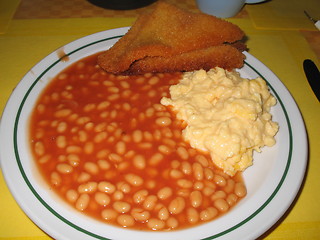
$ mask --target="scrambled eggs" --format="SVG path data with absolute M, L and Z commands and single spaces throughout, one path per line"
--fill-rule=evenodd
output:
M 242 78 L 236 71 L 229 72 L 221 68 L 215 68 L 207 72 L 203 70 L 185 73 L 182 80 L 176 85 L 170 86 L 170 92 L 171 98 L 162 98 L 160 103 L 166 106 L 171 105 L 177 114 L 177 118 L 183 120 L 187 123 L 187 127 L 183 131 L 183 137 L 189 142 L 191 146 L 202 151 L 209 152 L 214 163 L 228 174 L 233 175 L 238 171 L 242 171 L 252 165 L 252 160 L 253 150 L 260 152 L 260 148 L 264 146 L 271 146 L 275 144 L 274 137 L 278 130 L 278 124 L 272 121 L 272 116 L 270 113 L 270 107 L 276 104 L 276 100 L 270 93 L 265 81 L 260 78 L 251 80 Z

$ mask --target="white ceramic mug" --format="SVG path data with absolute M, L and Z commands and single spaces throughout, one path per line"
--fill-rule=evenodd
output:
M 198 6 L 201 11 L 208 14 L 213 15 L 220 18 L 227 18 L 235 16 L 241 9 L 246 3 L 250 4 L 263 2 L 267 0 L 196 0 Z

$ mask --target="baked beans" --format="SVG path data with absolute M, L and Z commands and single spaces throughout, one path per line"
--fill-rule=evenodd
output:
M 233 177 L 226 175 L 213 165 L 209 155 L 192 148 L 183 139 L 181 134 L 185 125 L 175 117 L 175 113 L 171 109 L 160 104 L 160 99 L 164 96 L 169 96 L 169 86 L 178 82 L 182 73 L 145 74 L 141 76 L 118 76 L 104 72 L 96 64 L 96 54 L 77 62 L 58 75 L 41 94 L 34 109 L 30 123 L 30 144 L 37 164 L 44 177 L 56 192 L 77 210 L 107 223 L 127 228 L 155 231 L 165 231 L 186 228 L 212 220 L 228 211 L 246 195 L 246 188 L 239 174 Z

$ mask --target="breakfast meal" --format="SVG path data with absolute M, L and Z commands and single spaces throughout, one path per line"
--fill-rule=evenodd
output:
M 241 68 L 243 65 L 244 56 L 241 51 L 246 47 L 240 41 L 244 36 L 244 32 L 237 26 L 224 20 L 208 15 L 200 13 L 191 13 L 180 9 L 170 4 L 163 2 L 158 2 L 155 8 L 152 12 L 141 15 L 133 25 L 126 35 L 121 38 L 114 46 L 99 56 L 98 62 L 101 67 L 108 72 L 116 74 L 139 74 L 151 72 L 163 72 L 190 71 L 202 69 L 208 70 L 217 66 L 227 69 Z
M 221 19 L 206 15 L 189 13 L 164 2 L 158 2 L 154 11 L 140 16 L 128 33 L 107 51 L 95 53 L 71 64 L 50 81 L 37 100 L 30 118 L 30 146 L 39 170 L 51 189 L 75 209 L 97 220 L 120 227 L 146 231 L 167 231 L 184 229 L 205 223 L 225 214 L 247 195 L 247 190 L 241 173 L 253 163 L 252 155 L 254 150 L 260 152 L 263 146 L 275 145 L 274 137 L 278 130 L 278 124 L 272 121 L 270 109 L 276 102 L 263 79 L 259 78 L 251 80 L 243 78 L 234 70 L 244 65 L 243 44 L 239 42 L 245 34 L 238 27 Z

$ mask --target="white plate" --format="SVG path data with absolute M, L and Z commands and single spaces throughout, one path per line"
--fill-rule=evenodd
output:
M 64 46 L 46 57 L 30 70 L 20 82 L 12 94 L 7 104 L 2 117 L 0 129 L 1 163 L 3 174 L 12 194 L 25 213 L 42 229 L 55 239 L 151 239 L 155 240 L 184 239 L 255 239 L 269 229 L 288 209 L 296 196 L 304 176 L 307 160 L 307 140 L 304 124 L 298 108 L 288 91 L 277 77 L 264 65 L 250 54 L 246 53 L 247 58 L 244 67 L 238 70 L 243 77 L 252 78 L 259 76 L 267 81 L 272 92 L 279 102 L 272 110 L 274 120 L 280 124 L 280 130 L 276 137 L 277 143 L 274 147 L 270 148 L 265 147 L 262 154 L 255 154 L 254 165 L 245 171 L 244 176 L 248 191 L 247 196 L 231 211 L 218 219 L 202 225 L 184 230 L 168 232 L 144 232 L 114 227 L 95 220 L 75 211 L 63 201 L 57 197 L 41 179 L 32 160 L 28 142 L 28 119 L 38 95 L 52 78 L 59 72 L 74 62 L 84 57 L 106 49 L 113 45 L 119 38 L 127 32 L 128 28 L 121 28 L 98 33 L 82 38 Z M 62 52 L 68 55 L 68 62 L 60 59 Z

